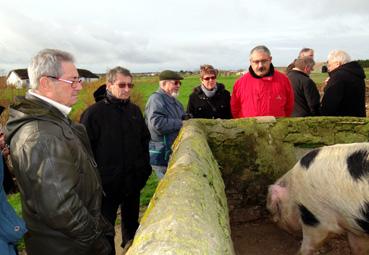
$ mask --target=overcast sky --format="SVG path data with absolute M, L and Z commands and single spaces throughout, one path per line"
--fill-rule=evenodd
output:
M 0 75 L 16 68 L 25 68 L 34 54 L 44 48 L 57 48 L 71 52 L 76 58 L 77 66 L 99 73 L 118 65 L 124 66 L 134 72 L 151 71 L 159 71 L 164 69 L 183 70 L 197 70 L 201 64 L 211 64 L 220 69 L 246 69 L 249 65 L 248 56 L 250 51 L 254 46 L 262 44 L 267 46 L 272 52 L 274 66 L 286 66 L 295 58 L 302 47 L 314 48 L 316 61 L 325 61 L 329 51 L 333 49 L 342 49 L 348 52 L 353 59 L 369 59 L 369 0 L 323 0 L 311 1 L 289 0 L 268 1 L 230 0 L 120 0 L 90 1 L 66 0 L 61 1 L 43 0 L 22 1 L 18 0 L 0 0 Z

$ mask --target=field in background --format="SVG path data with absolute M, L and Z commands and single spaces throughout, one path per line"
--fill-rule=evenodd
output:
M 135 87 L 132 94 L 132 101 L 136 103 L 143 111 L 146 102 L 149 96 L 158 89 L 158 84 L 159 80 L 158 77 L 135 77 L 134 79 Z M 72 120 L 78 121 L 81 113 L 90 105 L 94 103 L 93 93 L 99 86 L 105 82 L 104 78 L 92 83 L 84 84 L 84 87 L 79 96 L 79 100 L 73 108 L 71 115 Z M 10 87 L 6 87 L 4 78 L 0 76 L 0 105 L 7 106 L 13 101 L 15 96 L 25 95 L 26 89 L 17 89 Z M 179 100 L 184 106 L 186 108 L 189 96 L 192 92 L 194 87 L 198 86 L 200 82 L 198 75 L 194 75 L 190 76 L 186 76 L 181 85 Z M 152 174 L 149 179 L 146 186 L 142 191 L 141 198 L 141 205 L 144 206 L 148 204 L 156 188 L 158 181 L 155 174 Z M 231 92 L 235 81 L 239 76 L 234 75 L 232 76 L 218 76 L 218 82 L 223 83 L 227 89 Z M 325 73 L 312 73 L 311 78 L 315 81 L 319 88 L 321 88 L 325 79 L 329 76 Z M 10 202 L 15 207 L 17 212 L 20 213 L 21 209 L 19 197 L 19 194 L 10 196 Z M 1 115 L 0 123 L 4 124 L 6 121 L 8 116 L 6 110 L 5 113 Z M 369 77 L 369 68 L 365 69 L 367 77 Z M 367 89 L 369 86 L 368 79 L 367 81 Z

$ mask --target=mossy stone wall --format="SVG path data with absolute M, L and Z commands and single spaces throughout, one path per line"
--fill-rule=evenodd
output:
M 312 117 L 308 118 L 283 118 L 269 121 L 264 119 L 259 120 L 254 118 L 222 121 L 201 120 L 208 135 L 208 143 L 220 167 L 225 184 L 231 218 L 232 222 L 245 221 L 256 218 L 265 212 L 264 207 L 267 187 L 292 167 L 305 152 L 312 148 L 340 143 L 365 142 L 369 137 L 369 122 L 367 118 L 338 117 Z M 255 207 L 262 208 L 256 213 L 252 211 Z
M 264 208 L 267 186 L 272 183 L 292 167 L 306 150 L 320 146 L 341 143 L 364 142 L 368 141 L 369 135 L 369 121 L 365 118 L 286 118 L 274 120 L 265 119 L 209 120 L 190 120 L 185 123 L 173 147 L 174 150 L 170 162 L 168 172 L 159 185 L 142 220 L 132 246 L 126 254 L 234 254 L 230 233 L 229 214 L 233 222 L 237 222 L 242 216 L 245 220 L 260 216 L 258 212 L 248 218 L 243 216 L 257 208 Z
M 137 232 L 132 246 L 127 254 L 153 255 L 158 254 L 196 254 L 233 255 L 234 251 L 230 233 L 229 217 L 224 184 L 216 161 L 207 143 L 205 129 L 201 123 L 187 123 L 180 133 L 173 147 L 173 152 L 166 175 L 160 182 L 147 210 L 142 218 L 140 227 Z

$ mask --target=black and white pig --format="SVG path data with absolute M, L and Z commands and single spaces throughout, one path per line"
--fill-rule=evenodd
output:
M 272 215 L 273 221 L 286 230 L 290 232 L 302 230 L 303 239 L 299 253 L 305 255 L 312 254 L 324 241 L 331 234 L 347 234 L 352 254 L 369 254 L 369 143 L 354 143 L 352 144 L 340 144 L 319 148 L 311 151 L 298 161 L 294 167 L 272 185 L 269 187 L 267 199 L 267 208 Z

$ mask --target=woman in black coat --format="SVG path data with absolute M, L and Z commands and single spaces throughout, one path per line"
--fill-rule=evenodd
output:
M 214 69 L 214 67 L 210 65 L 202 65 L 200 68 L 200 76 L 201 84 L 195 88 L 192 94 L 190 95 L 187 107 L 187 113 L 191 114 L 193 118 L 201 118 L 214 119 L 218 118 L 225 119 L 231 119 L 230 102 L 230 93 L 226 90 L 224 85 L 216 82 L 217 78 L 218 70 Z

